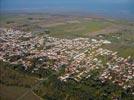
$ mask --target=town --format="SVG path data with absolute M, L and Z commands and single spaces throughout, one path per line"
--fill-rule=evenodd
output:
M 110 50 L 103 48 L 103 45 L 112 43 L 110 41 L 102 39 L 86 38 L 64 39 L 50 37 L 49 34 L 42 34 L 42 33 L 37 35 L 30 32 L 24 32 L 17 30 L 12 29 L 0 28 L 0 59 L 4 62 L 9 62 L 10 64 L 14 64 L 18 65 L 19 64 L 22 69 L 26 71 L 30 71 L 30 73 L 35 73 L 39 70 L 50 68 L 53 70 L 58 71 L 63 67 L 65 67 L 65 71 L 64 75 L 60 76 L 59 77 L 60 80 L 65 82 L 70 78 L 78 82 L 82 80 L 84 78 L 88 78 L 92 75 L 90 75 L 90 71 L 97 70 L 99 70 L 99 76 L 98 76 L 102 83 L 104 83 L 107 81 L 111 81 L 111 82 L 120 86 L 125 89 L 134 87 L 134 60 L 129 55 L 127 58 L 119 57 L 118 52 L 114 52 Z

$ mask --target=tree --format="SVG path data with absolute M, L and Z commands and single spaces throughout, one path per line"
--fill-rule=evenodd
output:
M 50 33 L 51 32 L 47 29 L 46 28 L 45 32 L 48 36 Z

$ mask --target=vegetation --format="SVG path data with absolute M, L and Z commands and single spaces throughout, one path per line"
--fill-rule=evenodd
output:
M 2 61 L 0 61 L 0 74 L 1 72 L 0 82 L 1 84 L 16 86 L 27 87 L 28 88 L 34 85 L 37 81 L 37 79 L 33 77 L 27 75 L 23 73 L 19 73 L 19 72 L 12 69 L 11 70 L 12 66 L 11 68 L 12 65 L 9 64 Z
M 90 32 L 98 31 L 99 30 L 105 28 L 110 25 L 110 23 L 106 23 L 101 21 L 97 21 L 93 20 L 93 21 L 82 22 L 78 23 L 68 23 L 64 25 L 58 25 L 53 27 L 49 27 L 47 28 L 51 31 L 51 35 L 54 36 L 58 37 L 71 38 L 80 37 L 84 37 L 88 36 Z
M 84 20 L 84 18 L 80 17 L 71 16 L 70 20 L 66 20 L 66 18 L 69 16 L 64 17 L 66 16 L 55 15 L 55 17 L 52 17 L 52 15 L 46 14 L 36 14 L 32 13 L 34 14 L 4 14 L 0 16 L 1 26 L 9 27 L 17 29 L 24 31 L 29 31 L 39 33 L 37 32 L 41 30 L 45 33 L 51 33 L 50 36 L 58 37 L 63 38 L 69 38 L 82 37 L 86 37 L 90 35 L 89 33 L 92 32 L 98 31 L 107 27 L 111 26 L 113 23 L 113 22 L 102 20 L 104 19 L 98 19 Z M 48 29 L 48 31 L 45 30 Z M 58 16 L 58 20 L 57 18 Z M 60 21 L 59 19 L 60 17 Z
M 110 50 L 117 51 L 120 56 L 125 57 L 132 56 L 130 57 L 134 58 L 134 52 L 133 54 L 134 47 L 134 43 L 133 45 L 134 41 L 134 34 L 132 30 L 133 29 L 127 30 L 121 32 L 115 33 L 111 33 L 105 36 L 105 40 L 106 39 L 112 42 L 112 44 L 106 45 L 103 47 L 109 49 Z
M 3 100 L 16 100 L 25 93 L 30 89 L 22 87 L 14 86 L 8 86 L 1 84 L 0 85 L 0 99 Z M 25 100 L 29 100 L 29 98 L 33 100 L 39 100 L 41 99 L 37 96 L 31 91 L 22 99 Z
M 111 100 L 115 98 L 117 98 L 123 100 L 132 100 L 133 96 L 130 93 L 129 89 L 125 91 L 120 87 L 116 85 L 111 83 L 112 82 L 108 82 L 104 84 L 100 82 L 98 78 L 97 78 L 95 74 L 91 74 L 93 75 L 89 78 L 88 79 L 84 79 L 81 81 L 79 83 L 73 80 L 69 79 L 68 80 L 67 82 L 62 82 L 59 80 L 58 80 L 56 75 L 51 76 L 48 80 L 49 81 L 45 81 L 39 88 L 35 90 L 35 92 L 46 100 L 95 100 Z

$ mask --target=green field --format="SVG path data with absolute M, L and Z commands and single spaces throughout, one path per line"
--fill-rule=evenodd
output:
M 84 22 L 85 21 L 78 23 L 68 23 L 64 25 L 59 25 L 52 27 L 48 27 L 48 29 L 49 29 L 51 33 L 50 35 L 52 36 L 61 37 L 68 38 L 81 37 L 85 37 L 90 36 L 88 35 L 92 32 L 98 31 L 107 27 L 111 25 L 111 23 L 99 21 L 92 20 L 94 21 L 90 21 Z
M 111 44 L 103 46 L 105 47 L 103 48 L 106 48 L 110 50 L 112 50 L 116 52 L 117 51 L 119 55 L 120 56 L 125 57 L 125 58 L 129 56 L 131 56 L 134 60 L 134 34 L 132 30 L 133 29 L 129 29 L 124 31 L 116 33 L 111 33 L 105 36 L 104 38 L 112 42 Z
M 30 31 L 38 33 L 39 31 L 43 32 L 47 29 L 49 29 L 50 33 L 50 36 L 58 37 L 63 38 L 68 38 L 85 37 L 90 36 L 90 33 L 92 36 L 92 32 L 95 32 L 104 29 L 114 24 L 112 23 L 114 22 L 101 19 L 97 19 L 91 18 L 93 19 L 88 19 L 88 20 L 83 17 L 75 16 L 65 16 L 57 15 L 41 14 L 37 15 L 39 14 L 6 14 L 8 15 L 4 15 L 0 16 L 0 20 L 1 22 L 0 26 L 3 27 L 13 28 L 25 31 Z

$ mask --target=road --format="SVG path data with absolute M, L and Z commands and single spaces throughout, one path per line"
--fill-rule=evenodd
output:
M 26 92 L 16 99 L 17 100 L 23 100 L 24 97 L 28 95 L 28 93 L 34 90 L 35 89 L 41 84 L 49 78 L 44 78 L 46 79 L 42 79 L 30 89 L 26 91 Z

